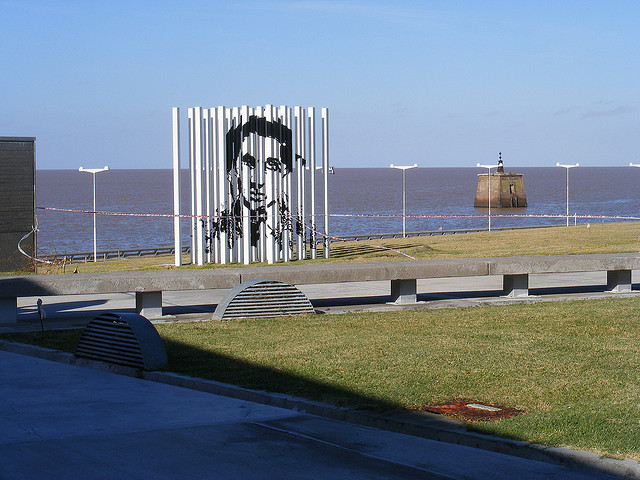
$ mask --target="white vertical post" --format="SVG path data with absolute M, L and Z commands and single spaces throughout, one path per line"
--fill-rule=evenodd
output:
M 181 199 L 180 176 L 180 127 L 179 129 L 180 113 L 178 107 L 172 107 L 172 125 L 173 147 L 172 153 L 173 165 L 173 211 L 174 215 L 173 219 L 174 233 L 174 251 L 175 249 L 174 260 L 175 266 L 182 266 L 181 239 L 181 222 L 180 215 Z
M 214 227 L 217 220 L 215 213 L 218 203 L 218 198 L 217 177 L 218 173 L 217 162 L 217 112 L 215 108 L 209 108 L 210 128 L 210 136 L 209 140 L 210 144 L 211 157 L 210 174 L 210 189 L 209 193 L 211 202 L 209 213 L 209 242 L 211 253 L 211 261 L 215 263 L 219 263 L 220 256 L 216 233 Z
M 406 170 L 408 169 L 417 168 L 417 163 L 410 166 L 398 166 L 391 163 L 390 168 L 393 168 L 402 170 L 402 201 L 403 209 L 402 220 L 403 218 L 402 227 L 402 233 L 404 239 L 406 236 Z
M 242 147 L 238 161 L 240 170 L 240 176 L 242 189 L 240 193 L 242 200 L 241 206 L 242 226 L 242 241 L 240 245 L 242 253 L 242 262 L 247 265 L 251 263 L 251 226 L 250 207 L 247 205 L 250 201 L 250 190 L 251 170 L 249 166 L 244 164 L 243 157 L 244 153 L 250 153 L 251 136 L 248 136 L 245 140 L 241 134 L 241 143 Z M 243 128 L 248 123 L 249 117 L 249 110 L 248 106 L 242 106 L 240 114 L 240 120 L 239 125 Z
M 190 227 L 190 241 L 191 245 L 190 260 L 192 264 L 196 264 L 196 238 L 195 231 L 197 227 L 196 210 L 195 179 L 195 173 L 194 132 L 194 109 L 189 107 L 188 112 L 189 138 L 189 160 L 191 207 Z
M 491 168 L 496 168 L 500 165 L 482 165 L 479 163 L 477 163 L 477 167 L 482 168 L 488 168 L 488 231 L 491 231 Z
M 273 264 L 275 260 L 275 232 L 276 228 L 277 200 L 275 193 L 275 173 L 269 165 L 270 159 L 276 158 L 275 147 L 275 139 L 271 138 L 266 138 L 265 140 L 263 153 L 264 157 L 264 186 L 265 198 L 266 220 L 264 231 L 265 239 L 264 243 L 265 247 L 265 257 L 263 260 L 269 264 Z M 264 112 L 265 120 L 267 125 L 271 125 L 274 120 L 273 109 L 273 105 L 266 105 Z
M 282 257 L 283 261 L 288 262 L 292 256 L 292 246 L 293 224 L 294 219 L 293 214 L 294 210 L 293 206 L 292 187 L 292 172 L 284 172 L 287 174 L 282 176 L 282 193 L 283 199 L 286 203 L 287 212 L 288 218 L 283 219 L 283 226 L 282 231 L 283 235 L 282 240 L 283 245 L 282 250 Z M 291 130 L 291 109 L 285 106 L 280 106 L 280 115 L 283 121 L 283 125 Z M 293 145 L 289 145 L 290 150 L 294 153 Z M 292 169 L 295 164 L 295 158 L 292 164 Z
M 302 240 L 299 231 L 299 224 L 301 220 L 301 180 L 302 174 L 300 170 L 304 168 L 302 165 L 302 160 L 303 154 L 301 148 L 300 118 L 301 114 L 299 106 L 293 106 L 293 123 L 295 130 L 294 136 L 295 140 L 294 161 L 296 176 L 296 206 L 293 229 L 296 240 L 296 257 L 299 261 L 303 258 L 302 253 Z
M 250 184 L 249 186 L 251 211 L 250 224 L 250 241 L 251 257 L 252 261 L 260 261 L 260 220 L 259 215 L 260 195 L 261 190 L 260 183 L 260 138 L 254 128 L 257 128 L 257 108 L 249 108 L 250 120 L 255 123 L 251 126 L 250 145 L 250 153 L 255 160 L 254 168 L 250 169 Z M 253 228 L 254 224 L 259 228 L 256 232 Z M 257 234 L 257 238 L 253 237 Z
M 229 209 L 231 217 L 230 231 L 229 233 L 232 244 L 231 259 L 232 262 L 242 262 L 241 251 L 241 244 L 240 246 L 236 228 L 239 222 L 237 214 L 233 208 L 233 204 L 241 193 L 238 187 L 238 180 L 241 170 L 241 166 L 237 164 L 231 174 Z M 237 128 L 240 124 L 240 111 L 238 107 L 232 107 L 230 111 L 230 115 L 229 130 Z M 236 198 L 232 197 L 235 193 Z M 233 158 L 235 162 L 237 159 Z M 233 151 L 229 154 L 232 155 Z M 239 147 L 241 150 L 241 145 Z
M 211 118 L 209 114 L 209 108 L 203 109 L 203 121 L 204 125 L 203 138 L 204 162 L 204 213 L 205 217 L 203 218 L 204 222 L 201 223 L 201 229 L 204 229 L 203 243 L 204 245 L 204 260 L 209 264 L 212 260 L 212 256 L 211 241 L 206 239 L 210 236 L 211 228 Z
M 217 151 L 217 166 L 218 170 L 217 179 L 217 196 L 218 200 L 217 209 L 217 221 L 219 225 L 228 220 L 222 216 L 227 213 L 229 207 L 228 198 L 229 194 L 226 170 L 226 135 L 229 123 L 227 121 L 227 108 L 223 106 L 219 106 L 216 111 L 217 121 L 216 147 Z M 230 260 L 228 244 L 228 233 L 226 229 L 219 229 L 218 240 L 220 254 L 218 263 L 227 264 Z
M 324 235 L 323 242 L 323 254 L 324 258 L 330 258 L 329 221 L 328 185 L 329 163 L 329 117 L 328 108 L 321 108 L 322 128 L 322 151 L 323 159 L 324 201 L 324 227 L 323 231 Z
M 304 108 L 300 108 L 299 126 L 300 148 L 300 161 L 299 182 L 300 184 L 298 193 L 299 203 L 299 225 L 300 231 L 298 234 L 299 241 L 301 244 L 301 254 L 298 258 L 306 259 L 307 255 L 306 248 L 306 185 L 306 162 L 307 158 L 305 157 L 306 147 L 306 113 Z
M 309 237 L 310 243 L 310 259 L 317 259 L 316 240 L 316 207 L 315 203 L 316 173 L 315 140 L 315 108 L 309 106 L 308 111 L 309 124 L 308 147 L 308 153 L 307 157 L 309 162 L 310 182 L 310 233 Z
M 568 228 L 569 224 L 569 169 L 571 168 L 578 167 L 580 163 L 577 163 L 573 165 L 567 165 L 556 163 L 557 168 L 558 167 L 562 167 L 566 169 L 566 225 Z M 576 218 L 576 224 L 577 222 L 577 216 Z
M 194 161 L 195 173 L 196 217 L 196 261 L 197 265 L 204 265 L 204 229 L 203 225 L 204 221 L 203 182 L 203 160 L 202 156 L 203 150 L 202 133 L 202 108 L 198 107 L 194 109 L 194 141 L 195 163 Z
M 78 170 L 82 172 L 87 172 L 92 174 L 93 198 L 93 261 L 97 263 L 97 248 L 96 215 L 96 181 L 95 177 L 97 173 L 110 170 L 108 166 L 104 166 L 103 168 L 95 169 L 86 169 L 81 166 Z
M 256 118 L 256 131 L 253 135 L 254 139 L 253 154 L 256 160 L 256 167 L 254 171 L 254 179 L 256 191 L 256 198 L 254 201 L 254 209 L 257 215 L 258 229 L 257 233 L 258 237 L 256 246 L 254 248 L 254 260 L 261 262 L 265 261 L 266 254 L 265 239 L 265 220 L 261 215 L 261 206 L 264 205 L 265 185 L 264 155 L 265 137 L 260 134 L 260 122 L 264 117 L 263 106 L 258 106 L 252 111 Z

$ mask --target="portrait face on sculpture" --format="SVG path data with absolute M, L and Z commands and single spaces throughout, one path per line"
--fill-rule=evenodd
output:
M 249 211 L 248 220 L 250 224 L 250 244 L 256 246 L 260 238 L 261 225 L 266 223 L 268 209 L 275 205 L 279 216 L 284 219 L 285 225 L 269 228 L 264 234 L 274 236 L 278 242 L 282 235 L 282 230 L 290 220 L 289 203 L 286 194 L 280 190 L 275 196 L 265 191 L 264 175 L 271 174 L 285 179 L 292 171 L 292 131 L 279 120 L 271 122 L 264 117 L 250 115 L 246 122 L 240 121 L 238 125 L 230 128 L 226 135 L 226 151 L 225 166 L 231 201 L 230 208 L 224 212 L 218 212 L 219 221 L 215 224 L 212 236 L 220 232 L 227 232 L 229 244 L 234 245 L 236 238 L 244 235 L 243 221 L 247 218 L 246 212 L 243 216 L 243 208 Z M 245 141 L 252 135 L 267 141 L 276 140 L 275 155 L 264 158 L 257 158 L 246 146 Z M 243 171 L 249 174 L 243 176 Z M 250 184 L 245 186 L 245 181 Z
M 226 170 L 228 175 L 233 170 L 240 171 L 239 163 L 243 162 L 252 168 L 256 168 L 256 158 L 243 152 L 243 144 L 246 138 L 254 134 L 258 137 L 277 140 L 278 146 L 278 156 L 266 158 L 264 164 L 266 170 L 278 171 L 285 175 L 291 173 L 293 165 L 292 158 L 292 131 L 278 119 L 277 121 L 269 121 L 264 117 L 252 115 L 243 123 L 231 128 L 226 135 Z

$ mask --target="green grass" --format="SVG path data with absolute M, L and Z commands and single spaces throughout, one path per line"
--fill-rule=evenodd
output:
M 411 260 L 405 254 L 418 259 L 432 259 L 474 257 L 515 256 L 636 252 L 640 250 L 639 236 L 640 232 L 640 222 L 620 222 L 587 225 L 550 227 L 521 230 L 493 231 L 451 235 L 430 236 L 395 239 L 378 239 L 369 241 L 331 242 L 331 259 L 302 260 L 290 263 L 339 263 L 360 261 Z M 135 257 L 108 260 L 103 262 L 63 263 L 59 261 L 52 265 L 40 265 L 37 273 L 52 274 L 80 272 L 85 273 L 166 269 L 173 269 L 174 256 L 159 256 L 155 257 Z M 202 267 L 187 265 L 178 268 L 220 268 L 220 265 L 209 264 Z M 3 274 L 28 274 L 34 272 L 30 271 L 5 273 Z M 183 262 L 189 262 L 189 255 L 184 255 Z
M 380 410 L 414 408 L 463 397 L 523 409 L 528 413 L 513 418 L 469 425 L 475 430 L 504 437 L 593 451 L 603 455 L 640 459 L 640 342 L 640 323 L 638 316 L 640 298 L 625 298 L 447 309 L 291 317 L 287 318 L 165 324 L 156 326 L 167 347 L 171 371 L 275 392 L 282 392 L 339 405 Z M 45 332 L 50 346 L 57 345 L 73 351 L 79 332 Z M 4 335 L 14 340 L 40 342 L 40 333 Z

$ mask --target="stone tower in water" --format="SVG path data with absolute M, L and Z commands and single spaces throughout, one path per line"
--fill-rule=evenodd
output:
M 496 208 L 513 208 L 526 207 L 527 203 L 522 174 L 512 173 L 505 173 L 501 156 L 499 152 L 499 159 L 497 171 L 493 173 L 479 174 L 474 205 L 476 207 L 488 207 L 489 197 L 491 202 L 491 207 Z

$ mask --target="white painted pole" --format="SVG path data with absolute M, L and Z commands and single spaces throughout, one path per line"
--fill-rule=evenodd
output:
M 210 128 L 210 136 L 209 140 L 210 144 L 211 157 L 210 174 L 210 188 L 209 192 L 211 203 L 209 213 L 209 240 L 211 259 L 212 263 L 219 263 L 220 254 L 219 253 L 219 246 L 214 228 L 215 223 L 217 220 L 215 214 L 218 205 L 217 184 L 218 186 L 217 177 L 218 173 L 217 162 L 217 112 L 215 108 L 209 108 Z
M 283 172 L 287 174 L 282 177 L 283 194 L 286 205 L 288 218 L 283 219 L 284 226 L 283 231 L 283 251 L 282 260 L 288 262 L 292 257 L 292 242 L 294 215 L 292 192 L 292 172 Z M 280 106 L 280 115 L 283 120 L 283 125 L 291 130 L 291 109 L 285 106 Z M 288 145 L 293 153 L 293 145 Z M 293 159 L 292 168 L 295 166 L 295 159 Z
M 242 224 L 242 240 L 241 244 L 242 258 L 242 262 L 246 265 L 251 264 L 251 224 L 250 209 L 248 205 L 251 196 L 250 191 L 251 168 L 243 163 L 243 155 L 250 152 L 251 135 L 244 140 L 241 135 L 241 144 L 242 146 L 239 159 L 240 175 L 239 177 L 242 181 L 242 190 L 241 194 L 242 202 L 241 206 Z M 248 106 L 242 106 L 240 116 L 241 116 L 239 125 L 243 128 L 249 122 L 249 110 Z
M 175 266 L 182 266 L 181 239 L 181 220 L 180 216 L 181 200 L 180 175 L 180 112 L 178 107 L 172 107 L 172 123 L 173 145 L 172 157 L 173 161 L 173 204 L 174 216 L 173 220 L 174 232 L 174 262 Z
M 274 264 L 276 256 L 276 242 L 275 233 L 277 226 L 276 220 L 277 210 L 277 200 L 275 180 L 276 176 L 276 172 L 270 168 L 265 168 L 265 196 L 266 218 L 265 235 L 267 236 L 266 241 L 266 260 L 268 264 Z M 265 142 L 264 156 L 268 166 L 269 159 L 278 157 L 276 151 L 276 141 L 272 138 L 267 138 Z M 265 119 L 268 125 L 274 123 L 274 107 L 271 105 L 266 105 L 265 110 Z
M 211 230 L 211 119 L 208 108 L 203 109 L 203 122 L 204 126 L 203 139 L 204 161 L 204 199 L 205 205 L 204 212 L 205 218 L 204 225 L 200 227 L 204 229 L 204 236 L 203 240 L 204 248 L 204 256 L 205 262 L 210 263 L 212 260 L 212 245 L 209 238 Z
M 230 195 L 229 202 L 230 215 L 232 216 L 231 229 L 229 233 L 232 244 L 231 259 L 232 262 L 242 262 L 242 256 L 241 245 L 239 245 L 239 240 L 236 229 L 239 221 L 232 206 L 241 192 L 238 187 L 238 180 L 241 170 L 241 166 L 237 164 L 231 173 Z M 231 118 L 229 126 L 229 130 L 238 127 L 240 124 L 240 111 L 238 107 L 232 107 L 230 112 Z M 232 195 L 235 194 L 235 199 Z
M 580 163 L 577 163 L 573 165 L 569 165 L 557 163 L 556 164 L 557 167 L 562 167 L 566 169 L 566 225 L 568 228 L 569 224 L 569 169 L 571 168 L 578 167 Z
M 195 167 L 194 163 L 195 159 L 194 147 L 194 127 L 193 108 L 188 108 L 189 142 L 189 162 L 190 184 L 191 206 L 190 229 L 190 241 L 191 245 L 190 260 L 192 264 L 196 264 L 196 237 L 195 233 L 197 222 L 195 215 L 196 213 L 195 178 Z
M 404 239 L 406 236 L 406 175 L 405 177 L 406 170 L 410 169 L 417 168 L 417 163 L 409 166 L 400 166 L 392 164 L 391 163 L 390 168 L 393 168 L 402 170 L 402 196 L 403 212 L 402 217 L 403 221 L 402 226 L 402 233 Z
M 217 221 L 219 225 L 228 219 L 222 217 L 223 213 L 228 212 L 228 184 L 226 170 L 226 135 L 229 123 L 227 121 L 227 108 L 223 106 L 219 106 L 216 111 L 217 115 L 217 130 L 216 139 L 217 159 L 218 163 L 217 188 L 218 205 L 217 210 Z M 230 258 L 228 244 L 228 236 L 227 231 L 219 230 L 218 241 L 220 254 L 218 263 L 225 264 L 229 263 Z
M 299 233 L 299 224 L 301 221 L 301 189 L 301 182 L 302 174 L 301 169 L 303 169 L 302 162 L 303 153 L 301 148 L 300 117 L 301 114 L 299 106 L 295 106 L 294 109 L 295 141 L 295 155 L 296 185 L 296 201 L 295 224 L 293 227 L 295 232 L 296 244 L 296 257 L 299 261 L 303 258 L 302 253 L 303 248 L 301 235 Z
M 323 254 L 324 258 L 330 258 L 329 221 L 328 183 L 329 165 L 329 115 L 328 108 L 321 108 L 322 128 L 322 151 L 323 159 L 324 201 L 324 223 Z
M 96 212 L 96 184 L 95 175 L 98 173 L 109 170 L 109 166 L 105 166 L 100 169 L 86 169 L 81 166 L 78 170 L 82 172 L 87 172 L 92 174 L 93 198 L 93 261 L 97 263 L 97 238 L 96 219 L 97 221 Z
M 254 260 L 261 262 L 266 261 L 266 219 L 261 216 L 261 206 L 266 206 L 264 202 L 266 197 L 265 186 L 266 181 L 265 164 L 265 156 L 264 156 L 266 137 L 259 134 L 259 125 L 256 125 L 257 132 L 253 134 L 255 140 L 254 147 L 254 156 L 256 159 L 256 167 L 254 171 L 254 178 L 257 197 L 254 202 L 254 208 L 258 213 L 258 237 L 257 246 L 254 248 L 255 254 Z M 256 118 L 256 122 L 260 123 L 264 118 L 264 108 L 258 105 L 254 110 L 254 114 Z
M 194 143 L 195 161 L 194 165 L 195 169 L 196 220 L 196 261 L 197 265 L 204 265 L 204 225 L 203 227 L 204 215 L 203 186 L 203 160 L 202 155 L 203 151 L 202 130 L 202 108 L 198 107 L 194 109 Z
M 308 140 L 308 153 L 307 157 L 309 161 L 310 189 L 310 229 L 311 229 L 309 237 L 310 243 L 310 255 L 311 259 L 317 259 L 316 232 L 316 207 L 315 203 L 316 173 L 315 138 L 315 107 L 308 107 L 308 114 L 309 123 L 308 127 L 309 131 Z
M 299 165 L 300 165 L 300 188 L 298 194 L 300 209 L 299 208 L 300 230 L 298 235 L 301 243 L 301 259 L 307 259 L 306 212 L 306 165 L 307 158 L 305 157 L 306 147 L 306 112 L 304 108 L 300 108 L 300 117 L 299 121 L 300 125 L 300 153 L 301 157 Z
M 491 231 L 491 168 L 497 168 L 499 165 L 481 165 L 480 163 L 476 163 L 478 168 L 488 168 L 488 231 Z

